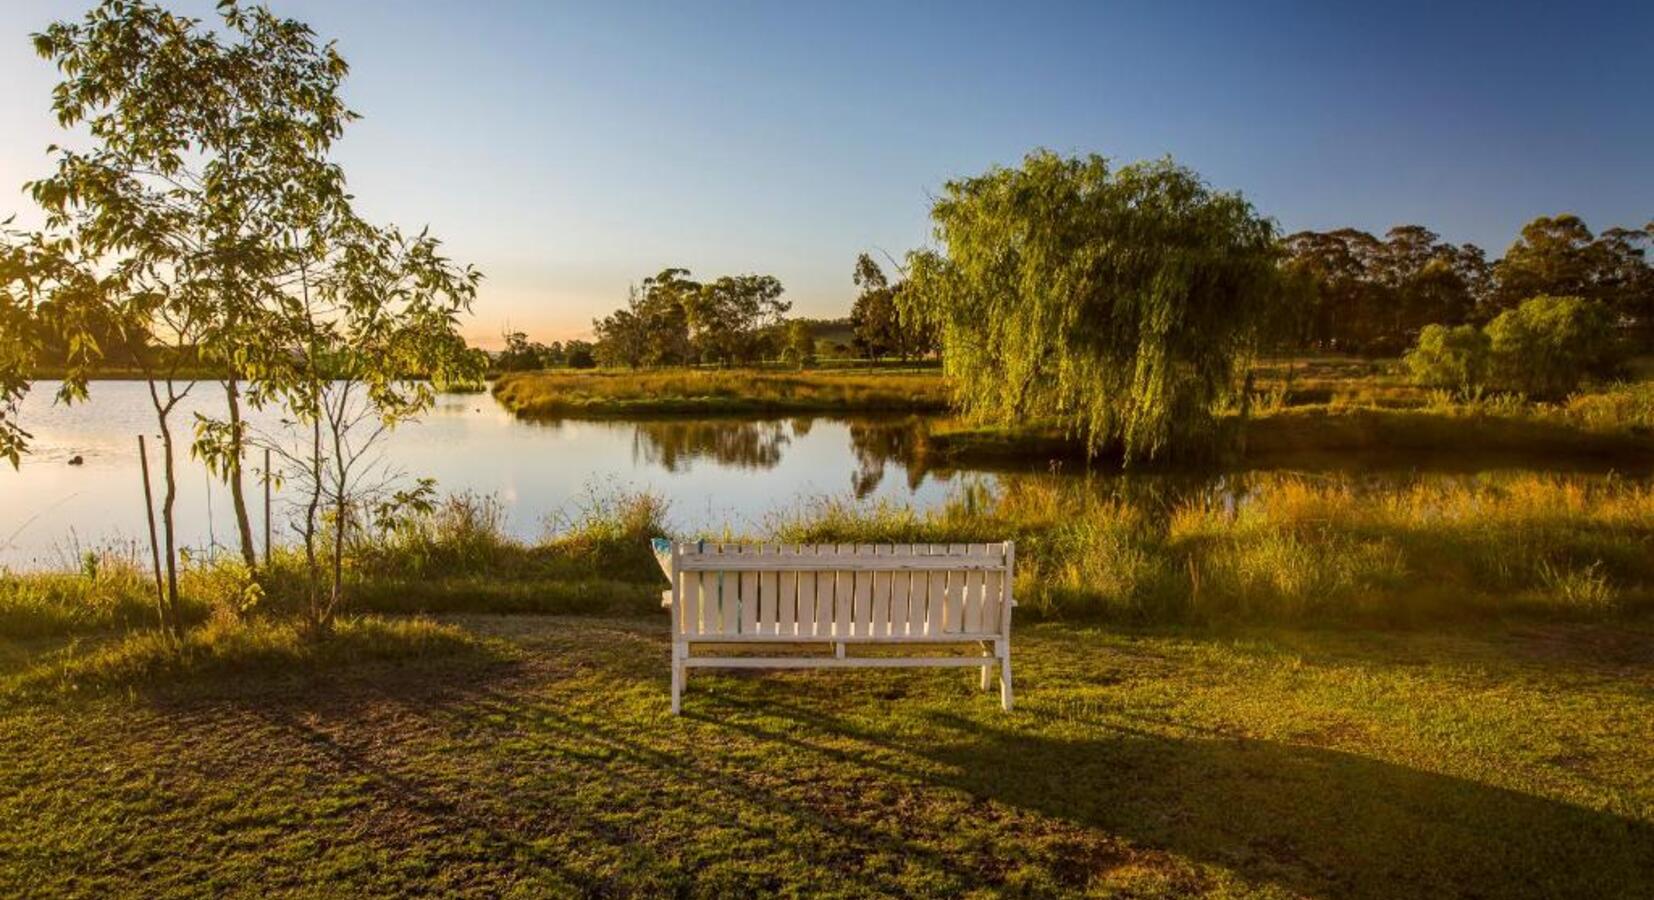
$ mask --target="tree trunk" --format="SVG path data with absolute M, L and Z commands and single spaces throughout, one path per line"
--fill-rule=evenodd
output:
M 331 630 L 335 614 L 340 607 L 343 595 L 342 576 L 342 559 L 344 551 L 347 523 L 346 514 L 346 499 L 342 488 L 335 500 L 335 521 L 332 557 L 332 575 L 331 592 L 322 628 L 324 632 Z
M 183 633 L 182 624 L 179 620 L 179 598 L 175 540 L 175 504 L 177 492 L 173 436 L 165 412 L 157 414 L 162 439 L 164 484 L 162 507 L 162 523 L 166 576 L 166 610 L 162 628 L 176 639 L 182 639 Z
M 322 574 L 316 548 L 317 517 L 319 512 L 322 489 L 321 423 L 319 418 L 312 424 L 313 440 L 311 460 L 312 489 L 306 511 L 304 539 L 307 567 L 309 575 L 309 601 L 308 612 L 313 626 L 319 627 L 322 607 L 321 592 Z
M 234 377 L 224 381 L 231 431 L 231 455 L 225 474 L 231 493 L 243 560 L 249 569 L 257 569 L 257 555 L 243 488 L 244 426 L 241 417 L 238 382 Z

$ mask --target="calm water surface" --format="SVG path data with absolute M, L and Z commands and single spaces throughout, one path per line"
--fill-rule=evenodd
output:
M 591 490 L 652 489 L 669 498 L 672 524 L 681 529 L 758 527 L 769 512 L 813 496 L 854 494 L 926 507 L 941 502 L 965 475 L 919 476 L 891 456 L 909 428 L 899 421 L 848 421 L 828 419 L 528 423 L 511 416 L 486 395 L 444 395 L 422 421 L 397 428 L 384 442 L 384 464 L 412 475 L 435 477 L 442 492 L 472 491 L 497 496 L 506 510 L 509 530 L 526 539 L 544 534 L 546 518 L 571 509 Z M 156 435 L 153 413 L 142 382 L 95 382 L 89 402 L 66 407 L 52 402 L 56 384 L 41 382 L 25 400 L 21 422 L 34 434 L 33 449 L 17 471 L 0 465 L 0 564 L 17 568 L 72 564 L 81 551 L 147 540 L 136 435 Z M 228 490 L 187 454 L 195 412 L 223 415 L 222 392 L 214 385 L 198 385 L 175 416 L 174 439 L 180 439 L 179 536 L 186 547 L 233 546 L 235 534 Z M 257 532 L 263 517 L 262 490 L 249 472 L 248 493 Z M 291 512 L 278 493 L 272 506 L 274 529 L 280 541 Z M 252 414 L 254 427 L 279 430 L 275 416 Z M 159 492 L 158 439 L 151 442 L 152 477 Z
M 399 427 L 383 444 L 384 467 L 436 479 L 441 492 L 469 491 L 498 498 L 511 533 L 529 540 L 545 535 L 548 519 L 574 511 L 588 495 L 651 489 L 669 500 L 670 523 L 676 531 L 763 532 L 767 517 L 784 508 L 824 496 L 890 501 L 919 508 L 936 507 L 970 484 L 1016 492 L 1027 478 L 1083 478 L 1088 487 L 1155 513 L 1192 500 L 1229 505 L 1277 483 L 1278 473 L 1122 473 L 1115 468 L 1016 475 L 923 472 L 908 464 L 916 436 L 930 420 L 910 418 L 829 418 L 526 422 L 506 413 L 487 395 L 444 395 L 422 421 Z M 35 434 L 34 449 L 17 472 L 0 465 L 0 565 L 14 569 L 71 566 L 88 549 L 147 550 L 136 435 L 155 433 L 153 414 L 142 382 L 101 382 L 93 385 L 90 402 L 66 408 L 51 401 L 56 384 L 41 383 L 24 403 L 22 423 Z M 1384 492 L 1421 479 L 1475 481 L 1538 469 L 1587 479 L 1622 478 L 1593 463 L 1568 465 L 1558 461 L 1480 461 L 1473 452 L 1429 460 L 1343 455 L 1299 471 L 1304 478 L 1339 480 L 1359 491 Z M 222 395 L 216 385 L 199 385 L 174 418 L 180 443 L 179 539 L 195 551 L 227 548 L 235 542 L 228 490 L 188 456 L 195 412 L 222 416 Z M 293 510 L 278 491 L 271 510 L 276 540 L 284 539 Z M 255 530 L 262 533 L 263 491 L 250 470 L 247 486 Z M 281 433 L 281 423 L 270 414 L 252 414 L 254 432 Z M 154 449 L 150 461 L 160 487 Z

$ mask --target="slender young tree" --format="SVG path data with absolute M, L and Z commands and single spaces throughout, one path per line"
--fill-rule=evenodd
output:
M 442 385 L 472 382 L 483 374 L 484 361 L 467 347 L 459 331 L 459 317 L 470 309 L 481 274 L 441 256 L 439 241 L 424 232 L 410 238 L 394 228 L 376 229 L 352 218 L 310 235 L 297 289 L 286 293 L 270 339 L 281 362 L 269 371 L 265 385 L 293 415 L 294 426 L 286 434 L 265 436 L 284 460 L 284 482 L 298 487 L 294 523 L 304 550 L 308 579 L 307 621 L 317 633 L 326 634 L 347 600 L 344 563 L 351 540 L 370 518 L 383 517 L 400 504 L 423 502 L 430 487 L 425 481 L 417 491 L 399 490 L 400 474 L 386 469 L 377 452 L 384 435 L 428 409 Z
M 35 195 L 61 225 L 109 261 L 132 262 L 127 278 L 137 294 L 165 288 L 168 321 L 150 321 L 150 338 L 177 339 L 159 334 L 187 322 L 190 364 L 212 373 L 224 392 L 226 416 L 199 416 L 192 451 L 229 485 L 242 557 L 251 568 L 257 560 L 243 484 L 246 433 L 244 403 L 262 404 L 267 332 L 277 296 L 295 277 L 291 235 L 311 227 L 308 218 L 327 205 L 347 203 L 342 174 L 326 155 L 352 116 L 338 95 L 347 67 L 332 46 L 319 43 L 307 25 L 273 15 L 267 8 L 219 3 L 222 33 L 148 3 L 107 0 L 77 22 L 58 22 L 34 37 L 37 51 L 63 73 L 53 105 L 62 125 L 85 124 L 94 148 L 84 153 L 58 149 L 56 173 L 32 185 Z

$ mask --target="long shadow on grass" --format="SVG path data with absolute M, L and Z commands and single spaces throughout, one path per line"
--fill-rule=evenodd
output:
M 717 811 L 708 824 L 725 831 L 733 829 L 743 832 L 743 842 L 759 856 L 777 859 L 777 871 L 802 860 L 817 872 L 852 875 L 859 882 L 898 894 L 905 893 L 894 872 L 867 864 L 870 857 L 882 855 L 955 884 L 975 884 L 981 877 L 963 863 L 907 837 L 889 825 L 840 815 L 826 802 L 808 802 L 812 794 L 820 801 L 831 800 L 805 787 L 800 796 L 786 788 L 785 765 L 778 771 L 756 768 L 708 751 L 705 745 L 672 726 L 662 728 L 648 742 L 604 720 L 602 707 L 527 701 L 521 696 L 489 691 L 483 708 L 543 739 L 537 752 L 519 753 L 509 765 L 534 769 L 584 769 L 603 778 L 657 786 L 650 791 L 653 804 L 711 807 Z M 588 819 L 580 824 L 601 831 L 595 836 L 612 845 L 630 844 L 647 862 L 673 870 L 682 864 L 658 856 L 635 835 L 603 828 Z M 771 875 L 741 889 L 777 889 L 782 883 Z M 785 830 L 773 830 L 767 816 L 789 823 Z M 539 802 L 560 803 L 562 798 L 540 797 Z M 748 813 L 763 813 L 755 821 Z
M 520 662 L 476 654 L 411 664 L 406 661 L 310 679 L 296 692 L 289 681 L 256 678 L 237 686 L 158 697 L 158 704 L 178 714 L 195 716 L 204 727 L 226 727 L 225 715 L 246 715 L 280 738 L 269 743 L 269 766 L 299 761 L 316 772 L 357 781 L 374 801 L 365 819 L 365 832 L 394 854 L 417 854 L 451 880 L 474 876 L 486 885 L 501 877 L 520 887 L 590 895 L 613 893 L 613 887 L 604 876 L 569 865 L 532 842 L 536 830 L 526 822 L 540 811 L 511 805 L 495 792 L 476 790 L 475 782 L 494 784 L 493 779 L 474 777 L 479 760 L 463 754 L 449 761 L 460 768 L 431 770 L 418 761 L 438 758 L 418 754 L 452 735 L 444 720 L 448 712 L 473 709 L 503 684 L 525 677 Z M 416 835 L 422 823 L 437 823 L 453 843 L 435 845 Z
M 707 715 L 704 720 L 753 738 L 807 749 L 846 764 L 943 787 L 1077 824 L 1234 871 L 1248 879 L 1307 893 L 1359 896 L 1524 895 L 1600 897 L 1649 895 L 1654 889 L 1654 828 L 1645 822 L 1335 750 L 1205 734 L 1178 738 L 1120 723 L 1096 725 L 1088 737 L 1052 736 L 1018 726 L 1016 717 L 1001 725 L 935 713 L 924 742 L 884 735 L 818 709 L 719 697 L 717 703 L 740 715 Z M 783 727 L 762 727 L 753 718 L 783 719 Z

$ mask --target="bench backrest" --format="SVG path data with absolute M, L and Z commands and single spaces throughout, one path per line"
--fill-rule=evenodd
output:
M 1008 635 L 1015 550 L 1012 544 L 752 545 L 682 542 L 672 546 L 674 628 L 690 637 L 724 636 L 810 639 L 964 640 Z

